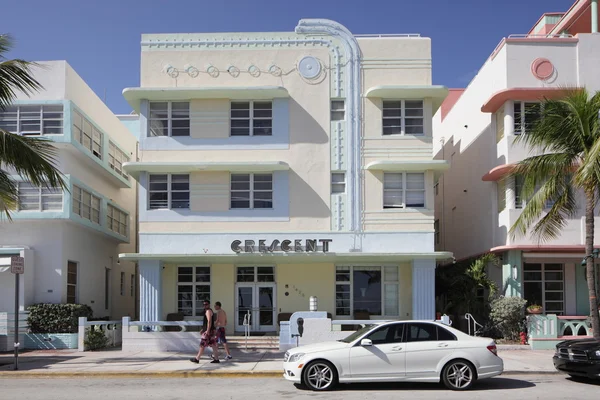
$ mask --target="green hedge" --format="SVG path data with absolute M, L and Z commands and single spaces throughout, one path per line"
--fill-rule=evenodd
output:
M 29 312 L 28 319 L 28 324 L 30 333 L 78 333 L 78 317 L 84 317 L 91 318 L 93 315 L 93 311 L 88 305 L 78 304 L 35 304 L 28 307 L 27 310 Z

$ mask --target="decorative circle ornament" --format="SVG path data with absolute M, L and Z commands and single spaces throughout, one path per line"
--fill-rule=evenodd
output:
M 210 77 L 216 78 L 219 76 L 220 72 L 216 67 L 210 64 L 206 66 L 206 71 Z
M 235 78 L 239 76 L 240 74 L 240 69 L 234 66 L 230 66 L 227 70 L 231 76 Z
M 248 68 L 248 73 L 252 76 L 256 78 L 259 77 L 261 73 L 260 68 L 259 68 L 255 65 L 250 65 Z
M 551 61 L 545 58 L 537 58 L 532 62 L 531 67 L 531 71 L 534 76 L 540 80 L 547 80 L 552 77 L 555 71 L 555 68 Z
M 268 72 L 272 75 L 278 77 L 282 75 L 282 69 L 276 65 L 271 65 L 269 68 Z
M 179 75 L 179 71 L 174 67 L 169 64 L 168 64 L 164 66 L 163 71 L 173 78 L 177 78 Z
M 307 79 L 316 79 L 320 74 L 322 69 L 321 64 L 318 59 L 312 56 L 304 56 L 298 63 L 297 67 L 299 72 L 301 76 Z
M 188 74 L 190 77 L 195 78 L 199 75 L 200 71 L 195 67 L 189 64 L 185 66 L 185 70 Z

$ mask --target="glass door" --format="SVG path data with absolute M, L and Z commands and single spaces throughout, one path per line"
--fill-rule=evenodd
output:
M 250 324 L 250 329 L 252 332 L 252 324 L 254 319 L 252 314 L 253 314 L 255 308 L 254 295 L 254 284 L 236 284 L 236 307 L 235 330 L 241 332 L 245 332 L 245 324 Z
M 275 331 L 277 330 L 275 325 L 276 321 L 276 287 L 274 283 L 261 283 L 256 285 L 255 289 L 256 303 L 258 307 L 255 311 L 254 323 L 255 321 L 254 329 L 262 332 Z

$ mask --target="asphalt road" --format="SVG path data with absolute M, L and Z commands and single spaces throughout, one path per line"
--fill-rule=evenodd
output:
M 34 400 L 40 399 L 49 400 L 70 398 L 92 400 L 99 399 L 156 399 L 165 400 L 211 398 L 222 400 L 229 399 L 300 399 L 305 398 L 350 400 L 355 399 L 388 399 L 393 398 L 461 400 L 476 399 L 494 400 L 541 399 L 571 399 L 598 398 L 600 394 L 600 382 L 577 382 L 560 375 L 511 375 L 481 381 L 469 392 L 455 392 L 449 391 L 438 385 L 401 383 L 397 384 L 363 384 L 341 385 L 337 390 L 324 393 L 315 393 L 298 388 L 282 379 L 244 378 L 229 379 L 223 378 L 196 378 L 178 379 L 156 378 L 137 379 L 71 378 L 40 378 L 36 379 L 14 378 L 0 378 L 0 398 L 5 399 Z

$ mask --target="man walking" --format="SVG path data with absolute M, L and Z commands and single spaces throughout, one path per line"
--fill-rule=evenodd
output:
M 211 346 L 213 350 L 212 359 L 211 363 L 220 363 L 218 355 L 218 348 L 215 336 L 215 315 L 210 307 L 210 303 L 208 300 L 204 300 L 203 304 L 204 308 L 204 318 L 203 327 L 201 333 L 200 349 L 196 357 L 191 358 L 190 361 L 194 363 L 199 363 L 199 360 L 202 356 L 207 346 Z
M 233 359 L 232 358 L 227 342 L 225 331 L 227 323 L 227 315 L 225 311 L 221 307 L 221 302 L 217 301 L 214 306 L 215 307 L 215 311 L 217 315 L 216 322 L 216 326 L 217 334 L 216 332 L 217 342 L 217 348 L 219 344 L 223 344 L 227 355 L 227 360 Z

